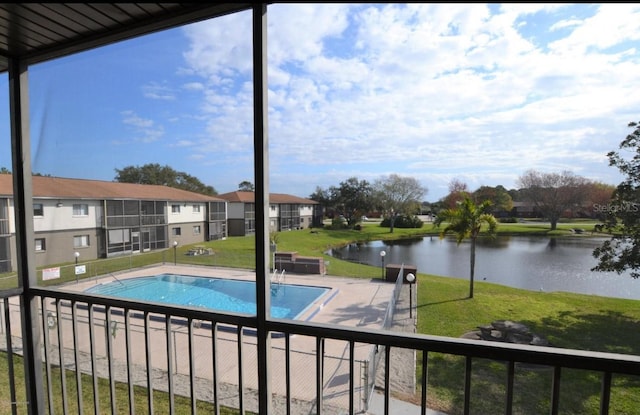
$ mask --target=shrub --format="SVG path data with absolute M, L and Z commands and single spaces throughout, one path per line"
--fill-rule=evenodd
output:
M 398 215 L 395 220 L 394 227 L 399 228 L 421 228 L 424 224 L 421 219 L 414 215 Z M 380 227 L 390 227 L 390 218 L 384 218 L 381 223 Z
M 346 219 L 342 217 L 333 217 L 331 225 L 331 229 L 346 229 L 348 225 Z

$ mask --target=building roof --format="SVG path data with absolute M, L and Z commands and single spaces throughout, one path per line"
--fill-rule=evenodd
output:
M 151 200 L 161 200 L 187 202 L 225 201 L 223 199 L 161 185 L 151 185 L 113 182 L 93 180 L 65 178 L 45 176 L 33 176 L 33 197 L 42 199 L 46 198 L 57 199 L 88 199 L 97 200 L 120 199 Z M 13 197 L 13 182 L 11 174 L 0 174 L 0 197 Z
M 308 199 L 286 194 L 276 193 L 269 193 L 269 199 L 270 203 L 279 204 L 317 204 L 318 202 Z M 226 200 L 227 202 L 255 203 L 255 193 L 250 191 L 233 191 L 216 196 Z

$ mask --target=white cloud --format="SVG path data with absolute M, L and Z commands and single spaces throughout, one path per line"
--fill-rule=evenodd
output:
M 340 37 L 343 31 L 347 28 L 349 12 L 352 6 L 344 4 L 302 4 L 295 5 L 277 4 L 269 7 L 268 23 L 268 55 L 270 64 L 276 66 L 291 62 L 304 62 L 309 59 L 331 51 L 326 50 L 323 43 L 329 37 Z
M 189 50 L 184 53 L 184 57 L 191 70 L 213 84 L 218 85 L 238 75 L 246 75 L 251 73 L 251 56 L 252 51 L 251 40 L 251 13 L 243 12 L 224 16 L 219 18 L 185 27 L 184 32 L 190 43 Z
M 640 22 L 638 18 L 640 14 L 640 6 L 636 4 L 605 4 L 598 5 L 598 12 L 592 17 L 584 20 L 581 25 L 576 25 L 571 35 L 550 45 L 551 49 L 568 54 L 584 54 L 595 53 L 620 43 L 640 40 Z
M 203 83 L 199 82 L 188 82 L 190 83 L 185 83 L 183 86 L 184 89 L 190 91 L 201 91 L 205 89 L 205 85 Z
M 269 6 L 269 135 L 273 172 L 272 188 L 299 186 L 298 194 L 307 195 L 324 182 L 332 186 L 352 175 L 401 172 L 423 178 L 428 188 L 441 188 L 446 178 L 468 177 L 472 184 L 512 184 L 526 169 L 571 169 L 587 176 L 614 177 L 603 156 L 626 134 L 626 123 L 637 117 L 638 95 L 640 12 L 638 5 L 500 4 L 409 4 L 275 4 Z M 240 14 L 191 26 L 185 31 L 191 45 L 185 55 L 188 73 L 198 74 L 202 82 L 194 82 L 188 89 L 204 91 L 201 116 L 208 117 L 206 135 L 198 146 L 200 154 L 214 154 L 226 163 L 231 155 L 237 159 L 252 149 L 252 118 L 250 14 Z M 576 14 L 576 7 L 588 8 L 588 13 Z M 538 30 L 535 39 L 523 33 Z
M 174 146 L 177 147 L 192 147 L 196 145 L 197 145 L 197 143 L 191 140 L 187 140 L 183 139 L 177 141 Z
M 153 126 L 154 122 L 150 119 L 145 119 L 140 117 L 131 111 L 124 111 L 122 114 L 124 118 L 123 119 L 124 124 L 130 125 L 141 128 L 148 128 Z
M 173 100 L 176 98 L 174 92 L 170 88 L 165 85 L 161 85 L 156 83 L 150 83 L 142 87 L 143 96 L 147 98 L 161 100 Z
M 144 143 L 151 143 L 157 141 L 164 136 L 164 128 L 160 125 L 155 125 L 153 120 L 140 117 L 132 111 L 124 111 L 122 114 L 124 124 L 134 127 L 133 129 L 135 136 L 133 140 Z M 118 140 L 118 142 L 122 142 L 124 140 Z

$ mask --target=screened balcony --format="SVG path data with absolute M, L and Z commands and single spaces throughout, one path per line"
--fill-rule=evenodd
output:
M 2 337 L 7 383 L 0 397 L 0 413 L 228 413 L 371 413 L 374 390 L 382 394 L 381 413 L 394 414 L 394 399 L 390 385 L 394 350 L 406 350 L 416 357 L 416 413 L 430 413 L 429 383 L 438 379 L 444 355 L 459 372 L 459 398 L 455 413 L 479 413 L 476 408 L 487 408 L 487 393 L 490 389 L 492 413 L 518 413 L 517 402 L 534 396 L 546 405 L 542 411 L 554 414 L 580 410 L 563 405 L 563 381 L 576 372 L 586 372 L 599 385 L 598 414 L 608 414 L 616 395 L 625 393 L 626 382 L 636 382 L 640 371 L 640 357 L 537 346 L 514 345 L 338 325 L 277 319 L 270 316 L 269 185 L 266 90 L 267 4 L 220 3 L 212 4 L 162 4 L 115 5 L 2 4 L 2 55 L 0 68 L 7 73 L 11 115 L 11 145 L 14 194 L 18 287 L 2 291 Z M 38 285 L 33 246 L 31 139 L 28 72 L 32 65 L 152 32 L 247 10 L 252 12 L 254 169 L 256 192 L 256 272 L 256 315 L 224 313 L 138 301 L 124 300 Z M 488 365 L 502 366 L 502 382 L 488 384 L 483 374 Z M 340 366 L 339 390 L 330 389 L 325 380 Z M 346 352 L 338 359 L 325 353 L 329 343 L 340 345 Z M 526 379 L 532 369 L 544 379 L 532 389 Z M 405 309 L 392 295 L 389 300 L 389 313 Z M 292 391 L 306 381 L 308 395 L 301 397 Z M 302 371 L 295 360 L 303 352 L 308 357 Z M 407 289 L 400 279 L 395 296 Z M 357 352 L 362 349 L 371 351 L 362 359 Z M 232 371 L 231 381 L 222 377 Z M 303 349 L 293 343 L 303 340 Z

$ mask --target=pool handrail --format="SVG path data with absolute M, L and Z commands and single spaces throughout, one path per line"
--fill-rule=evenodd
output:
M 115 280 L 122 285 L 125 286 L 125 284 L 120 280 L 112 273 L 108 274 Z

